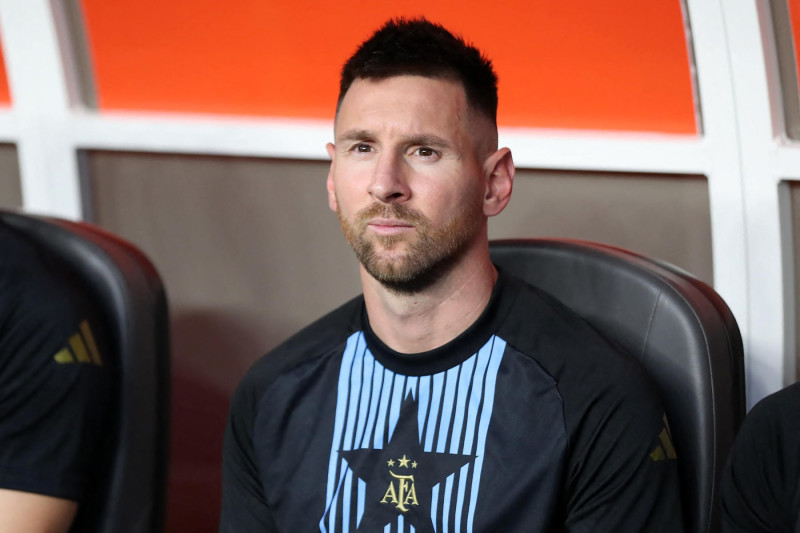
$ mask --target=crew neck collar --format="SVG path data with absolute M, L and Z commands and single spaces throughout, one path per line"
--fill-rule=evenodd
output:
M 458 365 L 478 351 L 496 331 L 496 325 L 501 322 L 505 313 L 510 307 L 508 299 L 514 296 L 506 289 L 509 277 L 500 271 L 487 306 L 472 325 L 454 339 L 439 347 L 428 351 L 410 354 L 398 352 L 390 348 L 379 339 L 370 326 L 365 305 L 362 309 L 362 327 L 368 348 L 377 360 L 386 368 L 405 375 L 429 375 L 443 371 Z

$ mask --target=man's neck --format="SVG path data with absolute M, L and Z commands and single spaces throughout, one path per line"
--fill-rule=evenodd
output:
M 424 352 L 441 346 L 455 338 L 475 322 L 488 304 L 497 278 L 497 272 L 486 253 L 470 260 L 463 261 L 433 286 L 417 294 L 401 294 L 386 288 L 369 275 L 362 267 L 361 274 L 364 296 L 371 328 L 380 340 L 395 351 L 410 354 Z

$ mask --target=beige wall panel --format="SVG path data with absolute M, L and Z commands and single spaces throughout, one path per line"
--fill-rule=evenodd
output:
M 95 152 L 88 157 L 97 223 L 137 243 L 150 255 L 166 280 L 175 326 L 220 321 L 240 330 L 226 340 L 236 340 L 234 353 L 209 353 L 207 362 L 195 371 L 218 373 L 213 360 L 225 354 L 224 368 L 230 368 L 233 358 L 245 357 L 238 366 L 241 372 L 256 357 L 317 316 L 359 293 L 356 260 L 342 236 L 335 215 L 328 209 L 325 186 L 327 164 L 250 159 Z M 204 343 L 206 353 L 217 345 Z
M 490 238 L 504 238 L 520 236 L 563 237 L 603 242 L 625 248 L 670 262 L 688 271 L 709 284 L 713 281 L 709 200 L 707 180 L 700 177 L 670 176 L 641 176 L 620 174 L 541 171 L 517 171 L 512 199 L 507 209 L 495 219 L 490 227 Z
M 11 209 L 17 209 L 22 207 L 22 196 L 18 160 L 16 146 L 11 144 L 0 144 L 0 208 Z

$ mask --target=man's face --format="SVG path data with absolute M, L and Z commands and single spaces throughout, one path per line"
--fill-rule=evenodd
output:
M 483 213 L 484 179 L 483 159 L 487 155 L 485 137 L 489 122 L 468 108 L 463 87 L 456 82 L 413 76 L 399 76 L 381 80 L 356 80 L 348 90 L 340 106 L 335 125 L 335 145 L 327 146 L 332 162 L 327 184 L 331 209 L 337 212 L 346 237 L 367 272 L 387 287 L 406 292 L 418 290 L 446 271 L 485 230 L 486 218 Z

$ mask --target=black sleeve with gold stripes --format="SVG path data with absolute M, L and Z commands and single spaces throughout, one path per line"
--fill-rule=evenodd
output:
M 56 261 L 5 228 L 0 227 L 0 248 L 4 251 L 0 261 L 0 488 L 31 492 L 79 501 L 84 494 L 94 458 L 98 456 L 99 440 L 106 427 L 111 391 L 111 371 L 104 339 L 105 329 L 89 303 L 83 290 Z
M 676 457 L 666 417 L 658 403 L 636 378 L 632 377 L 626 384 L 617 383 L 614 390 L 605 390 L 605 401 L 592 406 L 584 414 L 587 424 L 576 435 L 570 473 L 570 495 L 568 501 L 566 526 L 568 531 L 592 533 L 597 531 L 671 533 L 684 531 Z

